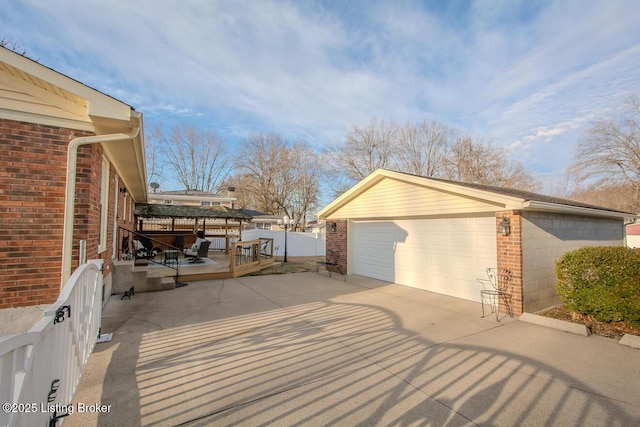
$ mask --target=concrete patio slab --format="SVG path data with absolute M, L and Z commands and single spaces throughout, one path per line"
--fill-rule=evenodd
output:
M 329 277 L 314 272 L 197 282 L 171 291 L 137 294 L 130 300 L 111 299 L 104 312 L 103 333 L 114 332 L 113 341 L 96 346 L 73 402 L 112 405 L 109 413 L 76 413 L 65 419 L 65 426 L 178 425 L 531 425 L 637 425 L 640 421 L 640 352 L 600 337 L 582 337 L 510 319 L 480 318 L 480 304 L 359 277 Z

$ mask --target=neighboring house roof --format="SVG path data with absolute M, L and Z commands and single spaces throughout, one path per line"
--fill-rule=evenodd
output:
M 226 197 L 216 193 L 209 192 L 197 190 L 170 190 L 168 191 L 163 191 L 152 193 L 150 193 L 157 196 L 174 195 L 186 196 L 199 197 Z
M 135 137 L 102 144 L 105 154 L 122 180 L 120 185 L 127 188 L 129 193 L 136 202 L 146 201 L 147 189 L 144 149 L 142 114 L 138 113 L 130 106 L 114 98 L 39 63 L 0 46 L 0 118 L 93 132 L 97 135 L 130 134 L 135 127 L 140 130 Z
M 259 219 L 259 220 L 263 221 L 267 220 L 276 221 L 282 219 L 282 217 L 254 210 L 246 209 L 241 209 L 242 212 L 246 214 L 251 216 L 254 220 L 254 221 Z
M 431 178 L 383 169 L 378 169 L 355 185 L 324 208 L 317 214 L 321 218 L 329 218 L 340 209 L 373 187 L 385 180 L 391 180 L 437 191 L 443 193 L 460 195 L 470 200 L 480 201 L 494 210 L 525 210 L 548 211 L 572 214 L 621 218 L 635 218 L 635 214 L 582 203 L 570 200 L 548 196 L 530 192 L 500 187 L 452 181 L 435 178 Z M 412 216 L 409 211 L 406 216 Z
M 140 204 L 136 204 L 136 215 L 148 218 L 204 218 L 227 219 L 249 221 L 253 218 L 239 210 L 225 207 L 203 207 L 179 205 Z

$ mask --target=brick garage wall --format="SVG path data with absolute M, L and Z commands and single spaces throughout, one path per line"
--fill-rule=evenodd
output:
M 624 244 L 624 228 L 622 219 L 609 219 L 543 212 L 534 212 L 527 211 L 523 212 L 522 231 L 523 259 L 524 310 L 528 312 L 535 312 L 562 303 L 556 291 L 555 263 L 565 252 L 587 246 L 616 246 Z
M 337 271 L 347 272 L 347 219 L 328 219 L 326 222 L 326 248 L 327 260 L 339 264 L 336 266 L 327 266 L 329 270 L 339 272 Z
M 510 303 L 514 315 L 518 315 L 522 314 L 524 310 L 523 295 L 523 276 L 522 261 L 523 257 L 522 236 L 522 217 L 520 211 L 496 212 L 496 221 L 497 265 L 498 270 L 507 269 L 511 270 L 512 276 L 512 293 Z M 504 236 L 497 232 L 500 223 L 504 216 L 510 220 L 510 235 Z M 506 308 L 503 301 L 500 301 L 500 310 L 506 313 Z
M 67 144 L 72 138 L 90 135 L 90 133 L 55 127 L 0 119 L 0 236 L 0 308 L 18 307 L 52 303 L 58 298 L 60 286 L 64 201 L 65 193 Z

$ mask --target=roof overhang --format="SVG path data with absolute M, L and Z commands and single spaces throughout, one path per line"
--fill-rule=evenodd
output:
M 409 183 L 422 188 L 426 188 L 453 194 L 461 194 L 468 198 L 484 201 L 495 206 L 497 210 L 513 210 L 522 208 L 522 199 L 493 193 L 471 188 L 418 176 L 401 173 L 382 169 L 378 169 L 359 182 L 328 205 L 318 212 L 318 217 L 323 219 L 329 217 L 335 212 L 386 178 Z
M 121 186 L 125 186 L 133 199 L 138 202 L 145 202 L 147 197 L 146 170 L 144 156 L 144 136 L 142 114 L 135 111 L 131 106 L 41 64 L 5 48 L 0 49 L 0 118 L 47 125 L 92 132 L 97 135 L 131 134 L 134 129 L 140 129 L 135 137 L 102 144 L 105 154 L 122 180 Z
M 629 213 L 614 211 L 603 209 L 599 209 L 576 206 L 571 206 L 545 202 L 528 200 L 523 202 L 522 210 L 549 212 L 553 212 L 576 215 L 604 217 L 628 220 L 637 218 L 639 216 Z
M 458 183 L 402 173 L 383 169 L 378 169 L 362 180 L 318 212 L 318 217 L 326 219 L 343 207 L 383 180 L 390 179 L 412 184 L 418 187 L 434 190 L 484 202 L 496 212 L 511 210 L 543 211 L 577 215 L 604 217 L 630 220 L 639 216 L 630 213 L 610 210 L 603 208 L 580 206 L 531 200 L 507 194 L 502 194 L 497 188 L 492 191 Z

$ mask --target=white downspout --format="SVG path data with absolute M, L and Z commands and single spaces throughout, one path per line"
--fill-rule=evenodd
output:
M 65 205 L 63 231 L 62 265 L 61 284 L 61 288 L 64 286 L 71 275 L 72 253 L 74 226 L 75 196 L 76 178 L 77 156 L 77 151 L 80 146 L 93 144 L 132 139 L 138 135 L 140 128 L 136 126 L 128 134 L 122 133 L 74 138 L 69 144 L 67 163 L 67 173 L 65 197 Z

